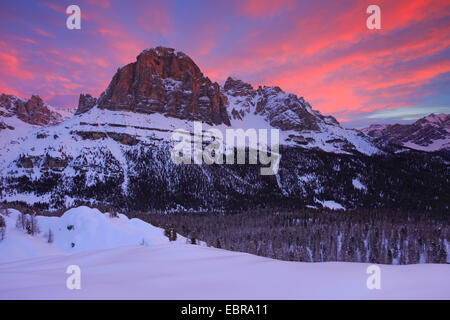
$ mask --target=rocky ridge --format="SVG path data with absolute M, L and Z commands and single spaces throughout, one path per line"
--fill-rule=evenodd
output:
M 450 114 L 431 114 L 418 120 L 411 124 L 375 125 L 362 129 L 361 131 L 370 136 L 379 140 L 385 141 L 402 146 L 424 151 L 442 151 L 440 150 L 450 151 Z

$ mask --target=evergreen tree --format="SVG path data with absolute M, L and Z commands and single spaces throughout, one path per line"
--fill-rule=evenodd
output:
M 4 240 L 5 239 L 6 231 L 6 224 L 5 220 L 1 215 L 0 217 L 0 240 Z
M 54 235 L 51 229 L 49 229 L 47 241 L 49 243 L 53 243 L 54 241 Z

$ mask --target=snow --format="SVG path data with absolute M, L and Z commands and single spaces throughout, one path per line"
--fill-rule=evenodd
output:
M 55 112 L 61 115 L 62 119 L 65 120 L 70 119 L 75 113 L 77 108 L 75 107 L 54 107 L 50 105 L 47 104 L 46 106 L 50 111 Z
M 355 189 L 362 190 L 366 191 L 367 189 L 367 187 L 363 184 L 362 184 L 358 178 L 354 178 L 353 180 L 352 178 L 352 183 Z
M 448 119 L 449 115 L 443 113 L 439 114 L 435 114 L 433 113 L 423 118 L 424 119 L 430 124 L 439 126 L 445 121 Z
M 333 200 L 326 200 L 320 201 L 322 200 L 315 199 L 315 202 L 320 203 L 323 207 L 328 208 L 334 210 L 347 210 L 342 205 L 338 203 Z
M 130 219 L 119 213 L 118 217 L 111 218 L 108 213 L 103 214 L 99 210 L 81 206 L 67 211 L 60 217 L 53 217 L 37 216 L 38 225 L 41 232 L 33 238 L 15 227 L 19 211 L 10 208 L 10 215 L 5 218 L 7 225 L 6 239 L 0 242 L 0 263 L 21 259 L 31 258 L 51 253 L 56 254 L 69 254 L 88 251 L 114 248 L 125 246 L 139 245 L 143 243 L 150 245 L 166 244 L 169 239 L 163 235 L 163 229 L 155 227 L 138 219 Z M 53 234 L 54 239 L 52 244 L 47 244 L 49 229 Z M 178 235 L 177 242 L 185 243 L 187 239 Z
M 344 154 L 350 154 L 350 152 L 343 150 L 342 144 L 329 142 L 338 139 L 349 142 L 359 152 L 368 155 L 378 154 L 382 152 L 372 144 L 372 138 L 365 136 L 359 136 L 359 131 L 355 130 L 342 128 L 337 124 L 332 122 L 329 117 L 325 117 L 317 111 L 313 110 L 310 105 L 301 98 L 297 100 L 304 105 L 305 109 L 317 118 L 319 129 L 314 131 L 306 130 L 290 130 L 280 131 L 280 144 L 287 145 L 294 145 L 309 149 L 316 148 L 329 152 Z M 295 96 L 281 91 L 279 92 L 273 87 L 265 87 L 264 90 L 270 93 L 263 114 L 256 113 L 256 107 L 258 103 L 263 97 L 258 93 L 254 97 L 248 96 L 234 96 L 228 92 L 227 97 L 229 103 L 228 108 L 228 114 L 232 115 L 234 110 L 240 114 L 241 119 L 231 116 L 230 120 L 232 128 L 242 128 L 245 130 L 251 128 L 273 128 L 268 121 L 269 113 L 280 122 L 296 122 L 300 128 L 304 120 L 290 109 L 280 112 L 279 109 L 286 101 L 290 99 L 294 101 Z M 299 145 L 289 136 L 298 136 L 300 135 L 307 141 L 306 145 Z
M 409 148 L 422 151 L 432 152 L 437 151 L 443 149 L 450 149 L 450 136 L 446 138 L 434 140 L 431 144 L 424 146 L 416 144 L 412 142 L 409 142 L 403 143 L 403 146 Z
M 367 128 L 361 129 L 362 132 L 373 137 L 382 137 L 388 140 L 392 139 L 393 143 L 399 143 L 404 147 L 421 151 L 429 152 L 433 152 L 441 150 L 450 150 L 450 128 L 448 124 L 449 123 L 450 115 L 442 113 L 440 114 L 431 114 L 418 120 L 412 124 L 396 125 L 371 125 Z M 396 151 L 396 153 L 406 151 L 401 149 Z M 402 127 L 402 131 L 398 129 Z
M 129 164 L 124 155 L 127 151 L 139 149 L 140 143 L 136 146 L 125 145 L 113 139 L 109 134 L 126 134 L 145 145 L 159 145 L 164 149 L 174 144 L 171 137 L 174 130 L 182 128 L 194 132 L 194 121 L 168 117 L 158 113 L 148 114 L 140 114 L 131 112 L 106 110 L 95 107 L 87 112 L 72 117 L 56 125 L 44 127 L 37 127 L 26 124 L 16 118 L 8 118 L 4 121 L 20 121 L 20 123 L 11 123 L 15 130 L 4 129 L 0 131 L 0 172 L 2 176 L 16 177 L 25 175 L 32 179 L 39 179 L 43 173 L 41 169 L 45 155 L 67 160 L 68 164 L 60 173 L 65 177 L 74 177 L 78 172 L 72 168 L 81 166 L 89 168 L 86 173 L 86 185 L 92 185 L 105 180 L 105 174 L 113 172 L 126 172 Z M 345 148 L 341 142 L 329 142 L 340 140 L 347 141 L 354 146 L 354 150 L 368 155 L 380 152 L 367 137 L 358 136 L 358 132 L 342 128 L 336 124 L 332 125 L 326 122 L 320 123 L 319 131 L 297 130 L 279 131 L 281 145 L 295 145 L 302 148 L 317 148 L 329 152 L 348 154 L 353 152 Z M 231 119 L 231 126 L 202 124 L 204 132 L 212 128 L 217 129 L 226 137 L 226 129 L 270 129 L 267 133 L 272 134 L 271 129 L 278 129 L 271 126 L 264 115 L 253 112 L 260 95 L 253 97 L 230 97 L 229 114 L 234 107 L 244 113 L 243 119 Z M 12 201 L 25 199 L 27 203 L 35 203 L 40 199 L 34 195 L 12 191 L 0 194 L 2 200 Z M 287 99 L 294 99 L 294 96 L 269 88 L 265 88 L 273 94 L 268 109 L 275 110 L 277 105 Z M 17 161 L 20 154 L 33 161 L 33 168 L 23 168 Z M 288 136 L 300 134 L 307 145 L 300 145 Z M 94 140 L 82 138 L 83 133 L 98 134 L 101 138 Z M 179 82 L 169 79 L 165 79 L 167 86 L 178 86 Z M 125 174 L 122 189 L 127 190 L 128 176 Z M 305 103 L 311 114 L 320 114 Z M 113 160 L 107 163 L 106 155 L 110 155 Z M 225 149 L 227 141 L 223 141 Z M 248 143 L 247 138 L 244 143 Z M 108 166 L 109 170 L 104 170 Z
M 2 123 L 6 126 L 11 127 L 6 129 L 0 130 L 0 154 L 6 153 L 14 146 L 25 140 L 27 135 L 32 131 L 40 128 L 40 126 L 32 125 L 22 121 L 16 117 L 0 117 L 0 123 Z
M 444 264 L 396 265 L 381 265 L 381 290 L 369 290 L 366 285 L 368 275 L 366 271 L 369 264 L 333 262 L 323 263 L 289 262 L 274 260 L 244 253 L 188 244 L 180 236 L 178 241 L 169 243 L 161 230 L 138 219 L 129 219 L 121 215 L 117 218 L 110 218 L 94 209 L 79 207 L 68 211 L 61 217 L 38 217 L 42 233 L 50 226 L 55 233 L 54 243 L 48 244 L 42 235 L 32 237 L 15 228 L 14 220 L 19 213 L 13 209 L 7 220 L 7 238 L 0 242 L 0 257 L 8 257 L 0 262 L 0 299 L 450 299 L 450 265 Z M 70 290 L 66 288 L 66 281 L 69 276 L 66 272 L 69 265 L 78 265 L 81 270 L 81 290 Z M 142 237 L 147 237 L 148 245 L 139 245 L 135 242 Z M 67 242 L 77 240 L 75 248 L 67 248 Z M 72 231 L 67 230 L 67 225 L 73 225 Z

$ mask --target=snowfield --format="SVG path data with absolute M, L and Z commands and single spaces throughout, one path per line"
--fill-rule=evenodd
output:
M 16 228 L 15 222 L 20 212 L 10 209 L 10 216 L 6 217 L 7 227 L 6 238 L 0 242 L 0 299 L 450 299 L 450 264 L 390 265 L 381 265 L 381 290 L 369 290 L 366 285 L 368 264 L 358 263 L 315 263 L 285 262 L 242 253 L 223 250 L 204 246 L 187 244 L 185 238 L 178 236 L 176 242 L 169 242 L 162 230 L 137 219 L 130 219 L 120 214 L 118 218 L 111 218 L 95 209 L 80 207 L 68 211 L 61 217 L 37 217 L 41 233 L 33 237 Z M 81 290 L 69 290 L 66 286 L 66 270 L 71 264 L 81 267 Z M 54 236 L 53 243 L 47 243 L 49 228 Z

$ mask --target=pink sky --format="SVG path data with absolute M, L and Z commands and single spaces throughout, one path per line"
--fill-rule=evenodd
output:
M 291 0 L 175 1 L 153 1 L 87 0 L 77 1 L 82 13 L 82 30 L 68 30 L 65 25 L 67 1 L 9 1 L 2 5 L 0 16 L 0 92 L 27 97 L 37 93 L 54 106 L 77 106 L 79 93 L 90 93 L 97 96 L 106 88 L 117 68 L 133 61 L 143 49 L 160 45 L 176 48 L 192 57 L 206 75 L 222 84 L 229 75 L 251 83 L 255 87 L 262 85 L 278 85 L 285 91 L 302 96 L 321 112 L 334 115 L 346 126 L 363 126 L 371 123 L 408 121 L 430 113 L 450 112 L 450 2 L 437 0 L 381 1 L 295 1 Z M 377 4 L 381 9 L 381 30 L 369 30 L 366 26 L 366 9 L 369 4 Z

